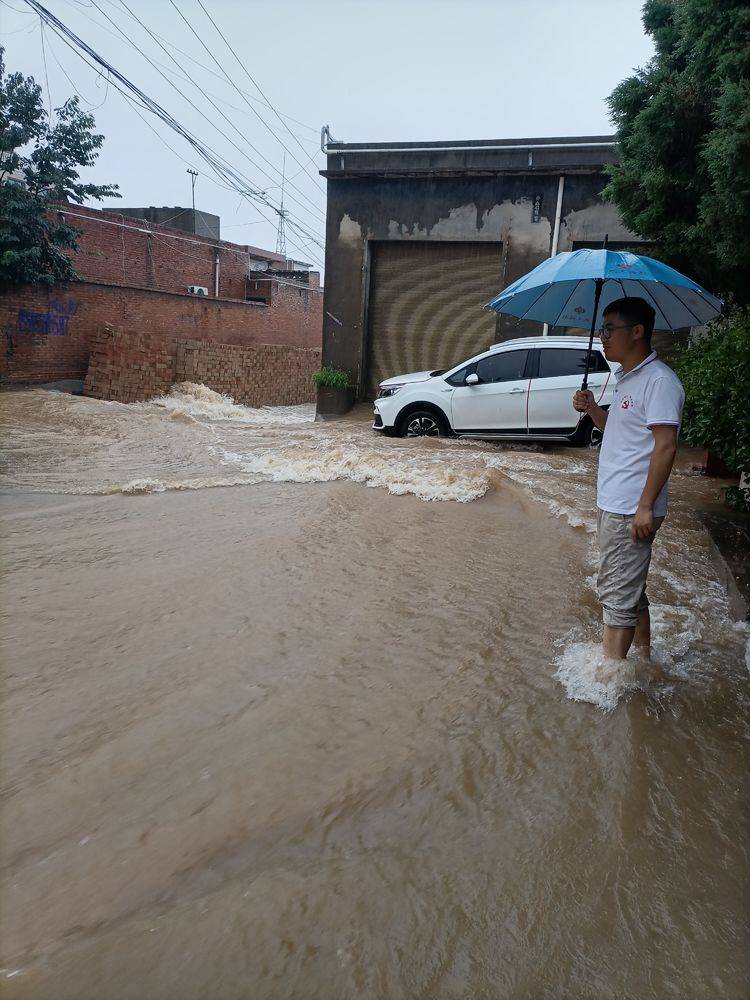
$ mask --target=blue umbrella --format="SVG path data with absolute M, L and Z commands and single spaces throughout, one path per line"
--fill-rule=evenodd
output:
M 686 276 L 655 259 L 626 252 L 603 249 L 582 249 L 558 254 L 546 260 L 498 294 L 486 306 L 497 312 L 546 323 L 552 326 L 590 326 L 589 348 L 582 389 L 586 388 L 596 321 L 610 302 L 624 296 L 641 297 L 655 309 L 655 329 L 672 330 L 703 325 L 720 314 L 722 302 Z

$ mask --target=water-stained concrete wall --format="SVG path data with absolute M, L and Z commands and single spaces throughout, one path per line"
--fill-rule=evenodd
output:
M 362 387 L 367 353 L 367 321 L 372 241 L 489 241 L 502 243 L 501 271 L 498 276 L 498 291 L 537 265 L 551 253 L 560 172 L 550 168 L 510 172 L 484 164 L 481 171 L 473 167 L 463 172 L 454 165 L 441 172 L 441 154 L 428 156 L 417 149 L 413 169 L 407 172 L 404 153 L 399 154 L 398 176 L 389 175 L 387 153 L 368 158 L 365 167 L 353 156 L 347 156 L 347 168 L 340 169 L 338 158 L 329 154 L 327 232 L 323 360 L 348 370 Z M 611 242 L 634 240 L 612 206 L 601 201 L 601 192 L 607 182 L 602 163 L 615 157 L 612 149 L 606 158 L 598 151 L 595 163 L 568 167 L 574 172 L 565 174 L 558 251 L 571 249 L 575 241 L 600 240 L 607 233 Z M 541 325 L 499 315 L 497 319 L 497 340 L 540 333 Z

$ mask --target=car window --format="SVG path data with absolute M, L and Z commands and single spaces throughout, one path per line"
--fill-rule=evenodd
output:
M 528 354 L 528 350 L 519 350 L 502 352 L 485 357 L 478 362 L 476 371 L 482 383 L 494 383 L 518 380 L 523 378 Z
M 539 350 L 539 378 L 576 375 L 582 377 L 584 376 L 587 351 L 568 348 L 544 348 Z M 589 372 L 609 371 L 606 360 L 598 350 L 593 350 Z
M 448 384 L 455 386 L 461 386 L 465 384 L 465 380 L 468 375 L 476 371 L 477 365 L 476 361 L 470 364 L 465 366 L 445 380 Z

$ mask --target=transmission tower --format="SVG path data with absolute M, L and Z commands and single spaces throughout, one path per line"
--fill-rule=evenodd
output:
M 282 180 L 280 208 L 278 212 L 278 222 L 276 246 L 276 253 L 286 257 L 287 251 L 286 245 L 285 220 L 288 213 L 284 209 L 285 170 L 285 153 L 284 155 L 282 169 Z

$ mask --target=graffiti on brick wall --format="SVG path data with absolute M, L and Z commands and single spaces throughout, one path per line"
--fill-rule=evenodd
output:
M 65 302 L 59 302 L 51 303 L 48 311 L 36 311 L 19 309 L 17 315 L 17 328 L 16 332 L 20 335 L 45 336 L 67 336 L 69 319 L 76 313 L 79 304 L 75 299 Z

